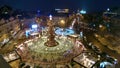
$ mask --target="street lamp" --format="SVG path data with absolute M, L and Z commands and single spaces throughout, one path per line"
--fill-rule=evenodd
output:
M 110 11 L 109 7 L 108 9 L 107 7 L 107 11 Z
M 104 26 L 100 25 L 99 24 L 99 28 L 102 28 Z

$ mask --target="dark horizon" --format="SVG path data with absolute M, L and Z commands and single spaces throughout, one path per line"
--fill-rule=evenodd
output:
M 63 0 L 65 1 L 59 0 L 53 0 L 55 1 L 47 0 L 17 0 L 19 1 L 15 0 L 14 1 L 6 0 L 0 0 L 0 6 L 4 5 L 8 5 L 15 9 L 30 10 L 30 11 L 41 10 L 46 10 L 48 11 L 52 10 L 56 8 L 68 8 L 72 10 L 80 9 L 80 10 L 82 9 L 87 11 L 88 12 L 94 12 L 99 11 L 97 12 L 102 11 L 103 11 L 107 9 L 108 8 L 116 7 L 120 7 L 120 0 L 113 0 L 115 1 L 111 0 L 107 0 L 103 1 L 99 0 L 94 0 L 90 1 L 90 0 L 85 1 L 85 0 L 76 1 L 72 0 L 69 1 L 65 0 L 67 1 Z

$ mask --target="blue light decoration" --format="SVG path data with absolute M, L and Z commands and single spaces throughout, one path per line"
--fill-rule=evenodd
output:
M 82 14 L 86 14 L 86 11 L 85 10 L 81 10 L 80 13 Z
M 65 36 L 74 34 L 74 31 L 71 29 L 64 29 L 64 32 L 63 29 L 58 27 L 57 29 L 56 27 L 55 33 L 58 35 L 64 35 Z
M 37 30 L 38 32 L 38 25 L 37 24 L 33 24 L 32 27 L 32 31 L 36 32 Z
M 32 29 L 37 29 L 38 25 L 37 24 L 33 24 L 32 27 Z
M 117 64 L 118 62 L 117 58 L 116 60 L 115 58 L 114 61 L 115 59 L 114 64 Z
M 25 33 L 26 37 L 29 37 L 30 33 L 30 30 L 26 30 Z
M 108 65 L 110 65 L 112 68 L 113 65 L 109 62 L 105 62 L 107 61 L 100 63 L 100 68 L 104 68 Z

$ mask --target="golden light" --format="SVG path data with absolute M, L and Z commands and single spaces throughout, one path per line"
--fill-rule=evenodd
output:
M 104 26 L 100 25 L 99 24 L 99 28 L 102 28 Z
M 62 23 L 60 24 L 65 24 L 65 21 L 63 20 L 59 21 Z
M 65 26 L 65 20 L 61 19 L 63 20 L 60 20 L 59 25 L 60 27 L 64 28 Z

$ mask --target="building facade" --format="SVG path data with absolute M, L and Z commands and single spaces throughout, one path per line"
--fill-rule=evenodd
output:
M 3 45 L 11 39 L 9 38 L 12 38 L 20 29 L 20 23 L 19 19 L 16 19 L 8 21 L 1 25 L 0 26 L 0 45 L 2 46 Z

